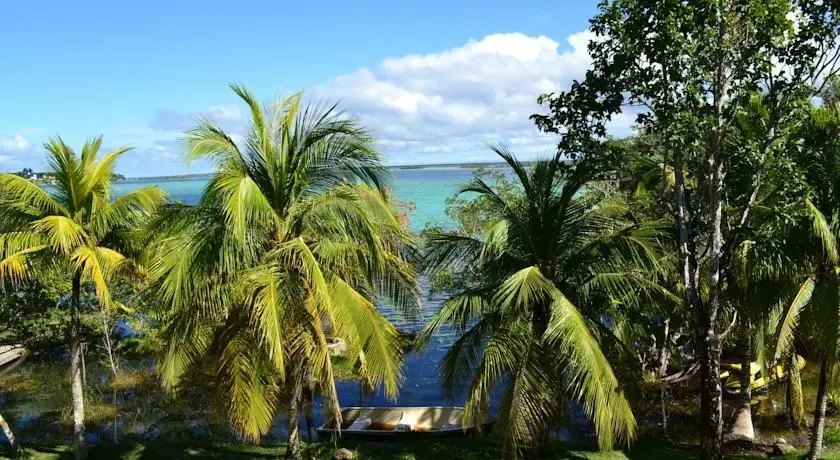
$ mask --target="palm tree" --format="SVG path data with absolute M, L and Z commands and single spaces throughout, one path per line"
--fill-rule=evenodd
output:
M 589 186 L 593 171 L 582 163 L 569 172 L 559 158 L 535 163 L 530 171 L 501 146 L 493 149 L 509 165 L 520 192 L 513 197 L 503 196 L 478 177 L 461 190 L 491 202 L 495 218 L 481 237 L 454 233 L 439 233 L 430 237 L 426 259 L 429 270 L 451 270 L 472 275 L 467 287 L 451 296 L 427 326 L 420 338 L 425 340 L 444 324 L 455 328 L 462 335 L 449 349 L 441 365 L 443 382 L 452 397 L 466 393 L 465 426 L 485 421 L 490 401 L 501 394 L 496 427 L 504 437 L 504 456 L 517 458 L 522 449 L 542 442 L 568 399 L 578 400 L 593 423 L 601 449 L 610 449 L 616 441 L 630 441 L 635 435 L 637 421 L 599 341 L 610 338 L 610 292 L 628 298 L 632 286 L 645 286 L 643 267 L 656 267 L 659 231 L 625 219 L 627 209 L 622 203 L 606 200 L 603 192 Z
M 213 122 L 205 119 L 186 133 L 189 159 L 207 158 L 215 162 L 217 167 L 197 206 L 173 208 L 161 221 L 157 243 L 151 256 L 155 289 L 165 304 L 167 349 L 159 371 L 166 386 L 173 388 L 190 365 L 205 356 L 213 356 L 218 370 L 217 388 L 229 410 L 233 426 L 244 436 L 257 441 L 269 430 L 283 395 L 287 395 L 290 420 L 288 457 L 299 457 L 298 414 L 305 388 L 312 384 L 323 393 L 328 420 L 339 424 L 341 419 L 327 344 L 328 335 L 345 340 L 348 358 L 360 364 L 363 377 L 383 386 L 386 393 L 395 396 L 401 379 L 402 359 L 396 330 L 373 304 L 380 299 L 403 311 L 413 311 L 419 304 L 415 270 L 409 259 L 414 241 L 397 220 L 383 183 L 386 175 L 371 138 L 353 117 L 348 117 L 333 106 L 303 105 L 299 94 L 263 106 L 241 85 L 230 87 L 250 108 L 251 128 L 240 144 Z
M 806 132 L 804 144 L 796 159 L 810 190 L 801 207 L 805 218 L 799 234 L 811 237 L 799 244 L 799 252 L 809 257 L 809 268 L 790 303 L 781 315 L 777 335 L 777 356 L 784 356 L 790 353 L 796 326 L 801 323 L 806 325 L 820 364 L 819 380 L 809 458 L 816 459 L 821 457 L 829 381 L 834 375 L 840 360 L 840 253 L 837 243 L 840 232 L 840 187 L 840 105 L 835 103 L 812 109 L 804 128 Z
M 112 200 L 110 184 L 116 162 L 129 148 L 119 148 L 97 159 L 102 141 L 101 136 L 87 141 L 78 155 L 58 137 L 45 143 L 51 169 L 56 181 L 54 185 L 42 188 L 24 178 L 12 174 L 0 173 L 0 281 L 17 283 L 58 265 L 66 268 L 72 283 L 70 302 L 71 323 L 69 330 L 70 366 L 74 428 L 73 441 L 75 458 L 84 458 L 86 454 L 84 435 L 84 401 L 81 370 L 82 353 L 81 296 L 85 285 L 92 285 L 99 303 L 107 311 L 112 305 L 109 283 L 114 275 L 133 265 L 127 255 L 137 251 L 136 232 L 140 225 L 165 198 L 164 191 L 155 187 L 139 189 Z
M 802 264 L 799 256 L 802 246 L 797 236 L 790 233 L 792 229 L 766 218 L 770 214 L 777 216 L 785 213 L 781 206 L 774 208 L 768 203 L 762 203 L 762 207 L 753 213 L 753 225 L 750 236 L 737 246 L 732 256 L 734 260 L 729 283 L 726 292 L 733 310 L 737 312 L 734 350 L 740 365 L 739 378 L 738 407 L 734 414 L 730 435 L 751 440 L 755 438 L 751 404 L 752 396 L 752 361 L 758 361 L 765 376 L 771 365 L 782 364 L 788 367 L 791 357 L 786 353 L 777 353 L 777 334 L 778 324 L 790 292 L 796 289 L 801 274 Z

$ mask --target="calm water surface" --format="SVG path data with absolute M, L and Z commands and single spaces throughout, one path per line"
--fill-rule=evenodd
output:
M 451 224 L 444 211 L 446 199 L 457 193 L 458 189 L 472 178 L 473 169 L 454 167 L 394 170 L 390 187 L 401 202 L 413 202 L 417 209 L 411 214 L 411 229 L 419 232 L 427 223 L 444 224 Z M 130 180 L 114 183 L 114 194 L 121 194 L 145 186 L 157 185 L 166 190 L 172 198 L 192 204 L 198 201 L 207 182 L 206 178 L 200 177 L 183 180 Z
M 343 406 L 360 405 L 392 406 L 461 405 L 461 400 L 451 401 L 444 396 L 438 376 L 437 367 L 447 348 L 456 338 L 451 330 L 442 330 L 434 337 L 426 350 L 407 353 L 404 371 L 405 378 L 397 400 L 391 400 L 380 393 L 362 397 L 358 383 L 345 380 L 338 383 L 339 398 Z M 472 170 L 464 168 L 429 168 L 414 170 L 395 170 L 391 188 L 400 201 L 414 204 L 415 208 L 410 214 L 410 227 L 417 232 L 427 224 L 452 225 L 445 213 L 445 200 L 454 194 L 472 176 Z M 121 434 L 130 433 L 147 437 L 166 437 L 167 428 L 160 428 L 160 420 L 167 419 L 166 411 L 162 412 L 150 402 L 144 414 L 119 414 L 110 422 L 97 426 L 88 426 L 92 441 L 111 439 L 115 426 Z M 115 183 L 115 194 L 121 194 L 143 186 L 158 185 L 165 189 L 172 198 L 191 204 L 197 202 L 207 181 L 206 177 L 182 180 L 146 180 L 126 181 Z M 34 422 L 54 404 L 63 404 L 70 401 L 66 402 L 46 402 L 34 395 L 23 404 L 13 407 L 3 407 L 6 416 L 20 429 Z M 441 297 L 428 296 L 428 283 L 421 279 L 424 293 L 422 313 L 419 319 L 411 321 L 389 311 L 383 311 L 399 328 L 416 331 L 420 330 L 432 314 L 440 308 Z M 33 377 L 43 379 L 51 372 L 56 375 L 51 378 L 66 378 L 65 363 L 28 363 L 16 372 L 30 373 Z M 191 434 L 196 436 L 221 434 L 203 423 L 201 412 L 197 411 L 194 419 L 183 422 Z M 281 414 L 271 435 L 281 439 L 285 436 L 286 423 Z M 108 379 L 108 374 L 94 364 L 89 372 L 100 372 L 93 378 Z M 150 362 L 138 363 L 125 363 L 123 367 L 136 366 L 149 368 Z M 141 398 L 145 396 L 129 392 L 128 397 Z M 229 431 L 222 436 L 232 436 Z M 119 398 L 126 398 L 125 391 Z

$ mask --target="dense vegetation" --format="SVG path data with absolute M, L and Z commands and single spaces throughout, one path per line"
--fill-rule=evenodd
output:
M 331 106 L 307 105 L 299 95 L 262 104 L 243 86 L 231 85 L 250 112 L 250 129 L 239 143 L 212 121 L 201 121 L 184 135 L 188 159 L 208 159 L 217 164 L 198 205 L 170 203 L 159 188 L 141 189 L 113 199 L 114 166 L 126 147 L 100 156 L 101 138 L 91 139 L 78 154 L 58 137 L 47 142 L 50 185 L 41 187 L 22 174 L 0 174 L 0 312 L 2 341 L 49 348 L 65 342 L 68 350 L 74 455 L 86 457 L 82 344 L 100 338 L 112 377 L 121 376 L 113 333 L 117 319 L 134 322 L 146 341 L 137 349 L 158 359 L 155 375 L 173 399 L 198 381 L 210 388 L 217 406 L 243 440 L 260 441 L 282 409 L 290 415 L 286 456 L 300 459 L 299 413 L 311 424 L 314 396 L 323 397 L 325 417 L 338 425 L 341 415 L 327 339 L 338 336 L 347 345 L 345 367 L 370 388 L 396 396 L 402 379 L 403 338 L 376 306 L 415 316 L 419 306 L 418 269 L 448 298 L 417 340 L 420 347 L 443 325 L 460 333 L 439 367 L 447 392 L 465 396 L 465 425 L 496 417 L 493 452 L 510 459 L 551 450 L 551 431 L 569 422 L 569 400 L 579 403 L 601 450 L 631 445 L 640 436 L 670 439 L 672 397 L 688 408 L 699 394 L 696 417 L 681 427 L 698 422 L 702 458 L 722 459 L 726 441 L 755 442 L 751 364 L 756 362 L 764 376 L 777 369 L 786 382 L 786 423 L 796 432 L 804 429 L 805 401 L 813 403 L 809 458 L 821 458 L 840 361 L 840 84 L 837 75 L 840 4 L 799 0 L 607 0 L 592 21 L 591 68 L 566 91 L 540 96 L 545 112 L 532 116 L 538 128 L 559 138 L 557 151 L 543 160 L 524 164 L 502 146 L 493 147 L 507 168 L 494 174 L 481 170 L 447 206 L 455 228 L 427 228 L 420 239 L 409 233 L 387 188 L 388 175 L 374 141 L 358 120 Z M 635 134 L 623 140 L 609 137 L 608 125 L 617 116 L 635 115 Z M 796 357 L 803 354 L 816 368 L 815 397 L 806 396 Z M 737 397 L 731 433 L 724 437 L 724 389 Z M 0 425 L 16 451 L 11 426 L 0 416 Z M 495 415 L 488 412 L 493 398 L 501 401 Z M 722 371 L 738 374 L 723 386 Z

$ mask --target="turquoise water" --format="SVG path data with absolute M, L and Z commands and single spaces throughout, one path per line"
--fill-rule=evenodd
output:
M 427 223 L 448 224 L 452 223 L 445 215 L 445 200 L 456 194 L 459 188 L 471 178 L 473 170 L 459 167 L 442 167 L 404 170 L 394 170 L 390 186 L 397 198 L 403 203 L 414 203 L 415 209 L 410 215 L 410 226 L 413 231 L 420 231 Z M 157 185 L 167 191 L 171 198 L 190 204 L 197 203 L 208 180 L 205 176 L 180 180 L 130 180 L 114 183 L 114 194 L 121 194 L 144 186 Z

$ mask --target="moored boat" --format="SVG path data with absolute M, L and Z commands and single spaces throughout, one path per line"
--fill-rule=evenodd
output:
M 10 371 L 23 363 L 28 353 L 25 347 L 19 345 L 4 345 L 0 346 L 0 373 L 4 373 Z
M 472 431 L 486 428 L 490 424 L 484 424 L 480 426 L 462 426 L 464 409 L 460 407 L 351 407 L 342 410 L 342 423 L 340 429 L 329 423 L 323 425 L 317 429 L 319 436 L 324 437 L 330 437 L 336 435 L 344 437 L 387 440 L 397 438 L 426 438 L 456 436 L 462 436 Z
M 331 357 L 343 357 L 346 353 L 346 344 L 344 340 L 338 337 L 327 337 L 327 347 Z

